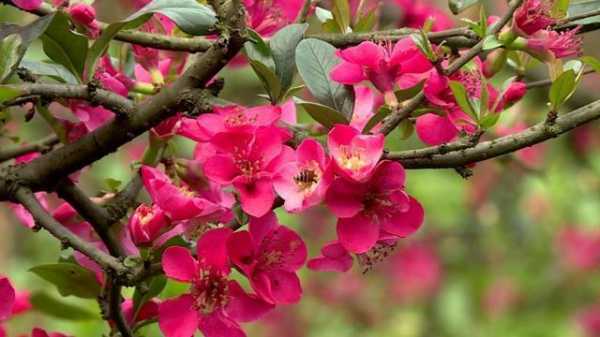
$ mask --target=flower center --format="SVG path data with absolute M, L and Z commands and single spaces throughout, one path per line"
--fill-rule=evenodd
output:
M 341 163 L 344 168 L 354 171 L 359 170 L 367 164 L 362 150 L 354 148 L 347 147 L 343 147 L 342 150 L 343 153 L 341 157 Z
M 208 270 L 201 270 L 198 278 L 193 283 L 191 293 L 194 299 L 194 308 L 201 313 L 205 314 L 209 314 L 220 308 L 222 308 L 229 302 L 228 287 L 228 280 L 226 276 L 217 272 Z
M 261 171 L 262 165 L 262 160 L 260 159 L 253 160 L 249 159 L 246 151 L 235 148 L 234 151 L 234 163 L 239 170 L 247 177 L 254 177 L 257 173 Z
M 225 126 L 229 128 L 232 128 L 246 125 L 253 124 L 256 122 L 256 116 L 248 117 L 241 111 L 235 113 L 228 116 L 225 120 Z
M 311 192 L 317 187 L 319 182 L 321 178 L 321 172 L 316 163 L 310 163 L 308 167 L 302 168 L 293 178 L 300 191 L 307 192 Z
M 380 193 L 367 193 L 363 200 L 363 204 L 364 208 L 363 212 L 376 223 L 377 223 L 390 218 L 397 210 L 395 206 L 391 200 L 384 194 Z

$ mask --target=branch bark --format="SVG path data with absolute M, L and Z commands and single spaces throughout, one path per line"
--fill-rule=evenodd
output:
M 455 168 L 511 153 L 556 137 L 577 127 L 600 118 L 600 99 L 589 104 L 557 118 L 554 124 L 549 124 L 541 122 L 521 132 L 480 143 L 470 148 L 451 151 L 443 154 L 426 155 L 419 158 L 414 158 L 414 151 L 394 152 L 387 154 L 386 159 L 399 161 L 405 168 L 412 169 L 439 168 Z M 443 146 L 452 147 L 454 142 Z
M 51 136 L 34 143 L 18 146 L 11 148 L 0 150 L 0 163 L 6 161 L 31 153 L 36 152 L 44 152 L 51 149 L 55 145 L 59 143 L 59 139 L 55 136 Z

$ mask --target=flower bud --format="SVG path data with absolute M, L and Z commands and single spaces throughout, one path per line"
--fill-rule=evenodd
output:
M 130 220 L 128 226 L 133 242 L 137 245 L 148 245 L 160 235 L 165 227 L 168 225 L 168 219 L 162 210 L 155 205 L 151 207 L 144 204 L 141 204 L 135 211 Z

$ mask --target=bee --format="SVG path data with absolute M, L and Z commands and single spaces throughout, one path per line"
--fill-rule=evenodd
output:
M 309 186 L 318 182 L 318 177 L 315 171 L 311 170 L 302 170 L 302 171 L 295 176 L 294 175 L 294 180 L 297 184 L 302 185 L 309 185 Z

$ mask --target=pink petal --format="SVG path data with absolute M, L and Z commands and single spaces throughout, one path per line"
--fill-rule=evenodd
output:
M 278 304 L 290 304 L 297 303 L 300 299 L 302 295 L 302 289 L 297 275 L 293 272 L 278 270 L 258 274 L 251 280 L 253 288 L 262 296 L 267 300 L 271 301 Z
M 387 160 L 384 160 L 379 163 L 376 168 L 372 178 L 369 182 L 370 185 L 374 186 L 377 190 L 382 192 L 403 189 L 404 187 L 406 173 L 403 167 L 400 163 Z
M 243 210 L 250 215 L 256 217 L 261 217 L 271 210 L 275 197 L 272 181 L 269 177 L 261 177 L 253 180 L 249 180 L 245 177 L 241 176 L 233 180 L 233 185 L 239 192 L 241 205 Z
M 246 337 L 246 335 L 242 329 L 240 328 L 239 324 L 230 318 L 225 316 L 222 311 L 218 310 L 210 314 L 203 316 L 200 321 L 198 327 L 205 337 Z
M 279 263 L 272 266 L 264 266 L 263 269 L 278 269 L 290 271 L 294 271 L 302 267 L 306 260 L 307 253 L 306 245 L 300 236 L 294 231 L 284 226 L 279 226 L 267 234 L 261 242 L 260 241 L 259 250 L 260 254 L 265 257 L 274 256 L 279 256 Z
M 236 321 L 243 322 L 249 322 L 257 320 L 261 318 L 275 307 L 273 304 L 267 302 L 255 295 L 246 293 L 236 281 L 229 281 L 229 294 L 231 297 L 227 305 L 226 310 L 227 314 Z
M 457 137 L 458 131 L 452 122 L 446 117 L 442 117 L 432 113 L 428 113 L 417 118 L 415 127 L 418 137 L 425 143 L 429 145 L 439 145 L 450 141 Z
M 210 230 L 203 234 L 198 241 L 197 246 L 197 251 L 198 259 L 202 265 L 211 267 L 224 272 L 229 272 L 229 259 L 227 253 L 227 241 L 233 231 L 229 228 L 218 228 Z
M 374 43 L 370 41 L 365 41 L 354 47 L 347 48 L 337 53 L 345 61 L 362 66 L 372 68 L 378 68 L 381 61 L 385 59 L 385 51 L 383 47 Z
M 361 66 L 343 61 L 337 65 L 331 70 L 330 74 L 330 78 L 334 81 L 344 84 L 350 85 L 359 83 L 367 79 L 365 75 Z
M 291 98 L 281 106 L 281 121 L 293 125 L 297 124 L 297 114 L 296 107 L 294 102 Z
M 337 232 L 339 241 L 349 252 L 358 253 L 364 253 L 374 246 L 379 237 L 379 226 L 368 218 L 361 214 L 351 218 L 339 218 L 337 224 Z
M 314 162 L 318 163 L 321 167 L 326 165 L 328 160 L 327 156 L 323 147 L 319 142 L 313 139 L 308 138 L 302 141 L 300 145 L 297 148 L 296 152 L 297 156 L 297 160 L 301 163 L 307 163 Z
M 166 337 L 192 337 L 197 329 L 198 325 L 198 312 L 193 308 L 194 298 L 190 295 L 183 295 L 178 298 L 167 300 L 160 304 L 159 309 L 159 325 L 160 329 Z
M 417 231 L 421 226 L 424 220 L 424 211 L 420 203 L 414 198 L 410 197 L 410 202 L 408 212 L 398 212 L 390 221 L 382 223 L 382 229 L 389 233 L 393 234 L 400 237 L 406 237 Z
M 328 207 L 337 217 L 344 218 L 352 217 L 359 213 L 363 208 L 363 203 L 362 201 L 364 192 L 364 187 L 355 183 L 339 178 L 333 181 L 326 194 L 325 201 Z
M 249 274 L 256 262 L 255 251 L 255 244 L 252 235 L 247 231 L 237 231 L 230 235 L 227 242 L 227 251 L 231 261 L 241 269 L 245 274 Z
M 41 5 L 43 1 L 44 0 L 12 0 L 13 3 L 18 7 L 25 10 L 34 10 L 38 9 Z
M 270 212 L 260 218 L 252 217 L 249 222 L 249 230 L 252 235 L 254 242 L 259 243 L 263 241 L 266 236 L 280 226 L 277 218 L 275 212 Z
M 8 319 L 11 315 L 16 296 L 15 291 L 10 282 L 7 278 L 0 278 L 0 321 Z
M 233 160 L 230 156 L 222 155 L 215 155 L 208 159 L 204 164 L 204 172 L 208 179 L 220 184 L 230 184 L 234 179 L 236 177 L 241 174 L 240 170 L 238 169 Z
M 328 244 L 321 249 L 322 256 L 314 258 L 308 261 L 307 266 L 309 269 L 317 271 L 345 272 L 352 268 L 353 262 L 353 258 L 343 246 L 337 240 Z
M 198 270 L 197 263 L 187 248 L 176 246 L 166 248 L 162 256 L 162 266 L 166 276 L 175 280 L 185 282 L 190 282 L 198 276 Z

